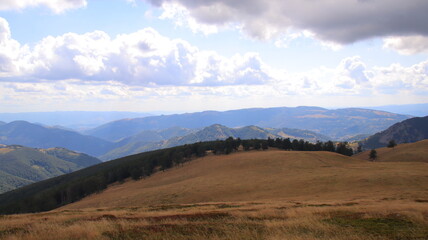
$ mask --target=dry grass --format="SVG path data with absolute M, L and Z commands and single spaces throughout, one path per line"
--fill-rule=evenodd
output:
M 73 204 L 66 206 L 66 209 L 109 207 L 144 206 L 159 204 L 186 204 L 206 202 L 226 202 L 255 200 L 288 200 L 305 201 L 314 199 L 319 201 L 330 200 L 346 200 L 394 198 L 428 199 L 428 164 L 419 162 L 399 162 L 395 163 L 371 162 L 356 159 L 328 152 L 300 152 L 278 151 L 273 150 L 265 152 L 243 152 L 224 156 L 209 156 L 195 160 L 179 167 L 155 174 L 149 178 L 138 181 L 131 181 L 110 187 L 100 194 L 95 194 Z
M 352 239 L 356 240 L 369 239 L 375 240 L 388 239 L 428 239 L 428 212 L 427 203 L 393 200 L 383 200 L 379 201 L 343 202 L 303 202 L 285 201 L 208 203 L 187 205 L 162 205 L 133 208 L 113 208 L 53 211 L 46 213 L 5 216 L 0 218 L 0 239 L 21 239 L 25 240 L 48 239 L 173 239 L 177 240 L 186 239 L 324 239 Z
M 326 152 L 290 152 L 273 150 L 265 152 L 246 152 L 222 156 L 208 156 L 139 181 L 129 181 L 109 187 L 105 192 L 87 197 L 81 201 L 47 213 L 0 216 L 0 239 L 22 239 L 26 240 L 49 239 L 169 239 L 175 240 L 202 239 L 224 240 L 229 239 L 261 239 L 278 240 L 329 239 L 372 240 L 401 239 L 414 240 L 428 239 L 428 164 L 421 162 L 370 162 Z
M 423 162 L 428 163 L 428 140 L 424 140 L 414 143 L 400 144 L 393 148 L 387 148 L 387 147 L 376 149 L 378 157 L 375 161 L 388 162 Z M 370 151 L 366 151 L 359 154 L 353 156 L 353 158 L 364 160 L 369 160 L 369 155 Z

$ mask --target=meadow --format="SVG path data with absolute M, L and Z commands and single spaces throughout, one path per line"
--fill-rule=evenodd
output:
M 113 184 L 103 191 L 86 197 L 81 200 L 48 212 L 0 216 L 0 239 L 22 239 L 27 240 L 48 239 L 171 239 L 175 240 L 200 239 L 279 239 L 345 239 L 349 240 L 428 239 L 428 164 L 423 161 L 389 161 L 383 151 L 405 154 L 405 147 L 378 151 L 384 161 L 372 162 L 363 159 L 365 153 L 352 157 L 329 152 L 305 152 L 276 150 L 241 152 L 225 155 L 210 155 L 196 159 L 136 181 L 128 179 L 121 183 Z M 416 149 L 425 149 L 425 142 Z M 410 149 L 414 145 L 403 145 Z
M 406 239 L 428 239 L 428 199 L 419 199 L 414 201 L 391 199 L 378 199 L 380 200 L 338 201 L 308 202 L 286 201 L 224 202 L 192 204 L 158 205 L 142 207 L 114 208 L 100 208 L 73 210 L 65 209 L 43 213 L 1 216 L 0 221 L 0 239 L 21 239 L 26 240 L 47 239 L 173 239 L 177 240 L 194 239 L 302 239 L 344 239 L 357 240 Z

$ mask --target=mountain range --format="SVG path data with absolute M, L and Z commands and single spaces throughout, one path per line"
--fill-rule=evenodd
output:
M 304 139 L 312 142 L 319 141 L 325 141 L 332 140 L 328 137 L 311 131 L 295 129 L 281 128 L 283 129 L 262 128 L 255 126 L 249 126 L 238 128 L 231 128 L 218 124 L 214 124 L 198 131 L 180 128 L 175 128 L 164 131 L 144 131 L 139 134 L 122 140 L 117 143 L 116 147 L 99 158 L 103 160 L 109 160 L 129 155 L 147 151 L 171 147 L 199 142 L 219 140 L 223 140 L 229 137 L 245 139 L 256 139 L 281 138 Z M 167 138 L 161 139 L 161 133 L 171 131 L 175 129 L 175 136 L 169 134 Z M 150 141 L 150 140 L 160 139 L 160 141 Z M 179 135 L 184 133 L 189 133 L 185 135 Z
M 85 154 L 79 153 L 62 148 L 37 149 L 16 145 L 0 145 L 0 193 L 14 189 L 28 184 L 75 171 L 102 162 L 98 159 Z
M 156 130 L 179 126 L 185 128 L 202 128 L 214 124 L 219 124 L 234 128 L 253 125 L 266 128 L 289 128 L 310 130 L 327 136 L 333 139 L 342 140 L 361 134 L 373 134 L 386 128 L 397 122 L 410 118 L 409 116 L 374 110 L 353 108 L 331 110 L 317 107 L 296 107 L 294 108 L 282 107 L 280 108 L 259 108 L 235 110 L 222 112 L 214 111 L 145 117 L 144 118 L 124 119 L 105 124 L 85 132 L 87 134 L 110 141 L 117 141 L 136 134 L 145 130 Z
M 155 116 L 140 118 L 124 119 L 108 123 L 92 129 L 83 134 L 75 131 L 58 127 L 52 127 L 21 121 L 15 121 L 8 123 L 0 122 L 0 144 L 10 145 L 15 144 L 36 148 L 42 148 L 61 147 L 109 160 L 129 154 L 201 141 L 208 141 L 230 137 L 251 138 L 274 138 L 279 137 L 304 139 L 308 141 L 345 140 L 361 140 L 374 133 L 385 129 L 391 125 L 408 118 L 409 116 L 365 109 L 343 109 L 331 110 L 315 107 L 298 107 L 291 108 L 245 109 L 221 112 L 211 111 L 182 114 Z M 203 129 L 208 126 L 218 124 L 222 127 Z

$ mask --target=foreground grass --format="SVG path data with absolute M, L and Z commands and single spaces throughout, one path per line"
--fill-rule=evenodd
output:
M 421 239 L 428 239 L 428 203 L 423 201 L 397 200 L 384 200 L 373 201 L 341 202 L 294 202 L 290 201 L 260 202 L 209 203 L 186 205 L 162 205 L 146 207 L 72 210 L 61 210 L 44 213 L 0 216 L 0 239 L 173 239 L 177 240 L 186 239 L 319 239 Z

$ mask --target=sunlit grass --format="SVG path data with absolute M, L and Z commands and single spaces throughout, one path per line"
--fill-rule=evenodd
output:
M 322 202 L 318 203 L 310 202 L 297 203 L 289 201 L 263 202 L 254 203 L 248 202 L 233 202 L 211 203 L 180 205 L 160 205 L 147 207 L 73 210 L 60 210 L 44 213 L 3 216 L 0 217 L 0 239 L 7 239 L 147 239 L 174 239 L 178 240 L 191 239 L 353 239 L 357 240 L 368 239 L 428 239 L 428 209 L 427 204 L 414 201 L 401 201 L 373 200 L 364 202 Z

